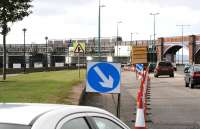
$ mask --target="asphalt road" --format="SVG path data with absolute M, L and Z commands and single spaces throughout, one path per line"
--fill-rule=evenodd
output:
M 152 116 L 151 116 L 153 123 L 154 124 L 150 125 L 152 129 L 200 129 L 200 88 L 191 89 L 185 87 L 184 78 L 184 74 L 182 73 L 176 73 L 174 78 L 164 77 L 156 78 L 152 77 L 151 82 L 151 91 L 152 95 L 151 100 L 152 108 L 151 113 L 152 111 Z

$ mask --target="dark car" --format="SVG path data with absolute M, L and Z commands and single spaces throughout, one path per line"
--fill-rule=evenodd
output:
M 195 85 L 199 85 L 200 83 L 200 66 L 194 66 L 196 65 L 192 66 L 191 66 L 187 69 L 185 69 L 184 73 L 185 71 L 185 79 L 184 77 L 185 81 L 185 86 L 187 87 L 194 88 Z
M 158 62 L 154 71 L 154 77 L 157 77 L 161 75 L 169 75 L 170 77 L 174 77 L 174 68 L 171 62 L 165 61 L 162 61 Z
M 175 71 L 177 71 L 177 68 L 176 63 L 172 63 L 174 70 Z

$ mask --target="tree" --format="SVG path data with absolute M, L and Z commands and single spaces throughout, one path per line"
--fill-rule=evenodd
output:
M 3 80 L 6 80 L 6 52 L 7 54 L 6 45 L 6 37 L 8 33 L 10 30 L 9 23 L 13 24 L 15 22 L 23 20 L 23 18 L 27 16 L 33 12 L 29 9 L 33 6 L 30 3 L 33 1 L 31 0 L 0 0 L 0 23 L 1 33 L 3 36 Z

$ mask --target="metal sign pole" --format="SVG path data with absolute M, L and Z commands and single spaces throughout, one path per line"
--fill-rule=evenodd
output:
M 120 104 L 121 100 L 121 94 L 119 92 L 118 97 L 117 110 L 117 117 L 120 118 L 120 108 L 121 102 Z
M 80 50 L 78 53 L 78 65 L 79 77 L 79 82 L 80 80 Z

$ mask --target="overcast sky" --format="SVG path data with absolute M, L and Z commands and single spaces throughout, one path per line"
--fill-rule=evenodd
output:
M 181 31 L 180 27 L 175 26 L 178 24 L 188 24 L 192 26 L 184 28 L 184 34 L 190 35 L 191 34 L 200 34 L 200 7 L 199 9 L 200 1 L 198 0 L 101 0 L 102 5 L 104 5 L 107 7 L 101 8 L 101 37 L 107 37 L 116 36 L 117 25 L 117 21 L 121 21 L 124 22 L 119 25 L 119 35 L 122 36 L 123 40 L 131 40 L 131 32 L 137 32 L 138 34 L 133 36 L 133 40 L 140 39 L 149 39 L 153 32 L 153 16 L 149 15 L 149 13 L 153 12 L 157 12 L 161 13 L 156 17 L 156 31 L 157 37 L 166 36 L 172 36 L 181 35 Z M 11 31 L 7 37 L 7 43 L 18 44 L 23 43 L 23 33 L 22 28 L 27 28 L 26 39 L 26 43 L 44 43 L 45 41 L 44 37 L 47 36 L 51 39 L 62 39 L 79 38 L 98 37 L 98 0 L 34 0 L 32 4 L 33 4 L 33 14 L 27 17 L 22 21 L 15 23 L 11 26 Z M 1 40 L 2 42 L 2 35 Z

